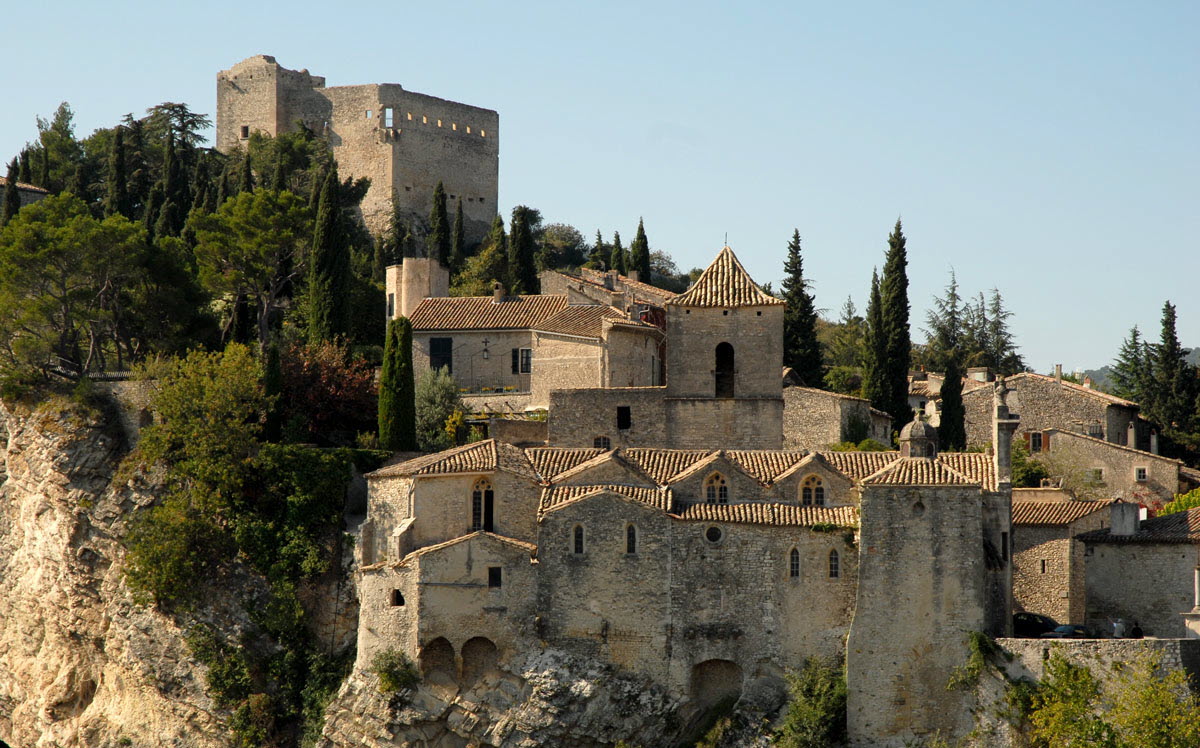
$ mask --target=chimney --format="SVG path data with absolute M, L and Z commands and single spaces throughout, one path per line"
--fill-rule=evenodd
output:
M 981 366 L 979 367 L 969 367 L 967 370 L 967 377 L 975 381 L 982 382 L 987 382 L 991 380 L 991 375 L 990 368 L 986 366 Z
M 1007 403 L 1008 389 L 1004 377 L 998 376 L 994 385 L 993 440 L 994 449 L 993 458 L 999 490 L 1003 491 L 1006 487 L 1011 488 L 1012 472 L 1012 438 L 1019 424 L 1019 416 L 1011 412 Z
M 1158 433 L 1153 429 L 1150 433 L 1150 452 L 1153 454 L 1158 455 L 1159 453 Z
M 1131 421 L 1127 427 L 1126 440 L 1125 445 L 1133 448 L 1137 448 L 1136 425 L 1136 421 Z
M 1089 376 L 1085 376 L 1083 380 L 1083 387 L 1091 389 L 1093 384 L 1092 380 Z
M 628 273 L 628 278 L 637 283 L 640 279 L 640 271 L 636 270 L 630 270 Z
M 1061 383 L 1062 379 L 1062 364 L 1060 363 L 1055 365 L 1055 378 L 1057 382 Z
M 493 285 L 493 303 L 501 303 L 505 297 L 505 289 L 502 283 L 495 281 Z
M 604 285 L 607 290 L 615 290 L 616 280 L 618 273 L 614 269 L 606 272 L 604 279 Z
M 1110 533 L 1115 536 L 1131 536 L 1138 531 L 1140 524 L 1140 508 L 1138 504 L 1117 499 L 1110 507 Z

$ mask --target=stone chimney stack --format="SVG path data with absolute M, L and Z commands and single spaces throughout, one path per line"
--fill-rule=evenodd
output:
M 1059 364 L 1055 364 L 1055 378 L 1057 382 L 1062 383 L 1062 363 L 1057 363 Z
M 1150 441 L 1150 452 L 1155 455 L 1159 455 L 1159 448 L 1158 435 L 1156 430 L 1151 430 L 1149 439 Z
M 1129 536 L 1134 534 L 1138 531 L 1140 524 L 1140 508 L 1138 504 L 1119 500 L 1110 505 L 1110 534 L 1118 536 Z
M 631 280 L 636 282 L 640 281 L 640 272 L 641 271 L 635 270 L 637 269 L 628 271 L 628 276 Z
M 496 280 L 493 285 L 493 303 L 499 304 L 505 299 L 505 289 L 502 283 Z
M 1007 386 L 1003 376 L 998 376 L 994 386 L 993 438 L 994 451 L 993 456 L 999 490 L 1011 489 L 1012 471 L 1012 438 L 1019 424 L 1019 416 L 1010 412 L 1007 402 L 1008 393 L 1012 391 Z
M 1136 419 L 1128 424 L 1126 438 L 1126 446 L 1133 448 L 1137 448 L 1136 425 Z
M 604 282 L 605 288 L 609 290 L 615 290 L 616 286 L 616 280 L 619 273 L 615 270 L 610 270 L 605 273 Z

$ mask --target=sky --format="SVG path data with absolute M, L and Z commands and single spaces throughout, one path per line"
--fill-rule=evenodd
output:
M 1098 367 L 1112 361 L 1130 326 L 1157 340 L 1163 301 L 1176 303 L 1182 344 L 1200 347 L 1200 44 L 1200 3 L 1014 2 L 545 2 L 224 2 L 187 3 L 60 0 L 5 8 L 6 66 L 0 156 L 9 161 L 63 100 L 72 104 L 78 137 L 166 100 L 215 116 L 216 73 L 253 54 L 273 54 L 282 66 L 326 76 L 328 86 L 383 82 L 499 111 L 501 215 L 520 203 L 540 209 L 546 221 L 574 224 L 586 237 L 620 231 L 626 246 L 643 217 L 652 249 L 668 251 L 681 269 L 707 265 L 726 239 L 756 280 L 779 285 L 787 242 L 796 228 L 802 236 L 805 273 L 825 317 L 836 318 L 848 296 L 863 313 L 873 267 L 882 266 L 887 236 L 899 217 L 907 238 L 914 341 L 924 341 L 925 313 L 954 270 L 964 295 L 1000 288 L 1020 351 L 1036 371 Z

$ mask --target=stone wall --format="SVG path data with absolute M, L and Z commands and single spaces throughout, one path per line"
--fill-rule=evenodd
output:
M 1103 639 L 1079 640 L 999 639 L 998 644 L 1015 658 L 1004 667 L 1009 676 L 1015 679 L 1024 677 L 1039 680 L 1043 677 L 1046 663 L 1052 655 L 1058 655 L 1075 664 L 1087 667 L 1103 681 L 1112 682 L 1119 666 L 1147 655 L 1159 657 L 1161 671 L 1183 670 L 1196 683 L 1200 683 L 1200 639 Z
M 1184 621 L 1180 613 L 1191 610 L 1194 603 L 1194 569 L 1200 561 L 1196 546 L 1188 543 L 1088 543 L 1089 553 L 1085 556 L 1087 608 L 1086 625 L 1096 631 L 1111 631 L 1111 621 L 1122 617 L 1129 625 L 1138 622 L 1147 637 L 1183 637 L 1185 633 Z
M 735 383 L 735 397 L 780 397 L 782 388 L 781 363 L 783 359 L 782 340 L 783 305 L 735 307 L 729 309 L 670 305 L 667 309 L 668 361 L 668 387 L 670 396 L 712 398 L 715 394 L 715 348 L 722 343 L 729 343 L 734 349 Z
M 668 447 L 666 421 L 665 387 L 646 387 L 642 388 L 578 389 L 552 391 L 550 395 L 549 442 L 550 446 L 592 447 L 599 436 L 609 438 L 612 447 Z M 617 407 L 630 407 L 631 428 L 623 430 L 617 428 Z
M 510 392 L 531 393 L 533 374 L 512 374 L 512 349 L 534 348 L 533 333 L 528 330 L 473 330 L 469 331 L 455 331 L 413 332 L 413 359 L 414 375 L 417 380 L 430 366 L 430 338 L 450 338 L 452 342 L 452 358 L 451 375 L 463 390 L 477 393 L 486 386 L 499 395 L 507 387 Z M 544 363 L 534 350 L 531 368 L 536 369 Z
M 41 200 L 48 196 L 49 192 L 40 188 L 31 188 L 23 184 L 18 188 L 20 208 Z M 7 180 L 0 180 L 0 206 L 4 203 L 6 191 L 8 188 Z
M 1181 489 L 1179 475 L 1180 462 L 1149 453 L 1069 432 L 1053 430 L 1043 436 L 1044 456 L 1035 455 L 1047 466 L 1054 477 L 1069 477 L 1068 482 L 1075 484 L 1090 484 L 1089 489 L 1108 498 L 1119 498 L 1150 505 L 1160 502 L 1169 502 Z M 1096 482 L 1092 477 L 1095 470 L 1102 470 L 1102 479 Z M 1145 479 L 1137 480 L 1137 468 L 1145 469 Z
M 544 420 L 535 420 L 492 418 L 488 422 L 488 436 L 507 443 L 522 447 L 541 446 L 545 444 L 548 438 L 548 423 Z
M 656 330 L 609 325 L 604 332 L 604 387 L 632 387 L 653 386 L 661 384 L 660 338 Z M 566 389 L 575 386 L 565 381 L 558 389 Z
M 783 389 L 784 409 L 783 415 L 784 449 L 820 450 L 849 439 L 861 428 L 865 436 L 853 441 L 859 441 L 863 438 L 871 438 L 884 444 L 890 444 L 890 418 L 872 412 L 869 401 L 807 387 L 788 387 Z

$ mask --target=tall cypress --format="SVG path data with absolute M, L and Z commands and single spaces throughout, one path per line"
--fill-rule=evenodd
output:
M 912 420 L 913 414 L 908 401 L 908 376 L 911 353 L 909 326 L 909 312 L 906 243 L 899 218 L 888 238 L 888 247 L 880 287 L 881 308 L 885 345 L 885 355 L 883 366 L 886 372 L 884 400 L 882 409 L 891 415 L 895 426 L 900 427 Z
M 538 294 L 539 284 L 536 271 L 534 238 L 529 220 L 529 209 L 525 206 L 516 206 L 512 212 L 508 251 L 509 284 L 513 294 Z
M 152 240 L 159 225 L 159 215 L 164 204 L 164 195 L 161 183 L 155 183 L 151 189 L 145 205 L 142 220 Z
M 808 284 L 803 274 L 803 261 L 801 253 L 801 240 L 798 229 L 794 229 L 793 235 L 787 247 L 787 256 L 784 264 L 783 299 L 786 303 L 784 314 L 784 361 L 807 387 L 821 387 L 824 381 L 822 354 L 816 331 L 817 316 L 813 297 L 808 290 Z
M 17 176 L 19 172 L 18 159 L 14 158 L 8 166 L 6 177 L 6 186 L 3 207 L 0 216 L 0 227 L 6 224 L 20 211 L 20 195 L 17 185 Z
M 349 252 L 341 230 L 339 199 L 339 179 L 335 165 L 328 170 L 323 184 L 311 248 L 308 278 L 308 338 L 311 343 L 331 340 L 348 332 L 350 315 L 348 302 L 350 265 Z
M 1168 300 L 1162 309 L 1160 341 L 1153 349 L 1151 357 L 1151 374 L 1149 378 L 1146 408 L 1147 414 L 1152 420 L 1167 428 L 1185 428 L 1193 415 L 1197 382 L 1194 369 L 1186 362 L 1186 352 L 1181 346 L 1177 335 L 1175 306 Z
M 282 411 L 280 402 L 282 389 L 282 374 L 279 347 L 278 342 L 274 342 L 267 348 L 264 372 L 264 394 L 270 399 L 270 405 L 265 415 L 264 432 L 264 439 L 268 442 L 279 442 L 282 435 Z
M 44 189 L 51 190 L 50 163 L 49 149 L 44 146 L 39 150 L 40 158 L 40 170 L 38 180 L 38 185 Z
M 128 188 L 126 170 L 126 158 L 124 136 L 124 127 L 118 126 L 115 129 L 113 148 L 110 154 L 106 176 L 106 192 L 104 204 L 104 212 L 105 216 L 120 214 L 130 218 L 129 211 Z
M 465 230 L 462 198 L 457 199 L 455 218 L 452 231 L 449 264 L 450 272 L 459 272 L 465 259 Z
M 641 282 L 649 283 L 651 279 L 650 250 L 647 237 L 644 228 L 643 220 L 640 216 L 634 241 L 631 243 L 629 269 L 633 271 L 637 271 Z
M 402 316 L 390 321 L 388 326 L 379 388 L 378 407 L 378 425 L 380 448 L 393 451 L 414 451 L 417 447 L 415 422 L 415 389 L 412 360 L 411 324 L 408 318 Z
M 940 449 L 947 451 L 963 451 L 966 447 L 965 410 L 962 397 L 963 385 L 963 371 L 959 360 L 960 356 L 958 349 L 952 349 L 947 355 L 943 382 L 940 391 L 941 407 L 938 433 Z
M 33 184 L 31 156 L 29 149 L 26 149 L 21 152 L 20 157 L 18 181 L 27 184 Z
M 616 270 L 619 274 L 623 275 L 627 274 L 627 269 L 626 253 L 622 246 L 619 232 L 614 232 L 614 238 L 611 250 L 609 268 L 611 270 Z
M 433 201 L 429 220 L 430 228 L 430 233 L 427 238 L 427 256 L 445 265 L 450 260 L 451 245 L 450 228 L 447 210 L 447 199 L 443 184 L 440 180 L 434 190 Z
M 602 237 L 601 231 L 597 228 L 595 242 L 589 254 L 589 261 L 590 265 L 598 269 L 604 269 L 608 267 L 609 259 L 606 245 Z
M 886 335 L 883 320 L 879 274 L 873 269 L 871 286 L 866 314 L 866 338 L 864 367 L 865 371 L 864 394 L 874 408 L 883 409 L 888 392 L 886 362 Z M 897 429 L 905 424 L 893 424 Z
M 240 175 L 239 192 L 249 192 L 254 190 L 254 179 L 251 164 L 250 154 L 247 152 L 242 161 Z

